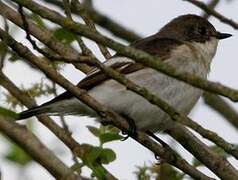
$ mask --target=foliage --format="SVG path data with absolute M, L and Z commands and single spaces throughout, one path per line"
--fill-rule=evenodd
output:
M 18 115 L 16 115 L 18 114 L 10 110 L 3 107 L 0 107 L 0 115 L 3 116 L 10 117 L 14 119 L 17 118 Z
M 110 125 L 106 126 L 100 126 L 100 128 L 98 128 L 91 126 L 87 126 L 88 130 L 95 136 L 98 137 L 98 138 L 100 142 L 100 146 L 104 145 L 103 144 L 117 140 L 121 140 L 123 137 L 120 135 L 119 134 L 120 131 L 117 128 Z
M 5 159 L 14 163 L 22 167 L 24 167 L 29 164 L 32 160 L 32 159 L 23 149 L 16 145 L 17 144 L 11 143 L 9 147 L 9 151 L 4 156 Z
M 139 180 L 147 180 L 154 179 L 161 180 L 165 179 L 174 180 L 182 180 L 185 174 L 182 173 L 175 169 L 170 165 L 164 162 L 160 162 L 162 163 L 158 163 L 152 164 L 152 163 L 148 165 L 144 164 L 143 166 L 137 166 L 137 170 L 134 173 L 136 174 L 136 178 Z
M 92 171 L 92 176 L 94 176 L 98 178 L 99 179 L 104 179 L 106 175 L 106 172 L 102 165 L 104 165 L 108 164 L 112 162 L 116 159 L 116 155 L 114 151 L 109 148 L 105 148 L 102 146 L 106 143 L 112 142 L 113 141 L 122 139 L 122 136 L 118 134 L 120 132 L 117 128 L 110 126 L 100 126 L 99 128 L 91 126 L 87 126 L 89 130 L 93 135 L 99 139 L 99 144 L 98 146 L 94 146 L 89 144 L 82 144 L 81 147 L 81 152 L 83 152 L 83 156 L 82 154 L 81 159 L 84 163 L 79 165 L 82 166 L 87 165 Z
M 55 28 L 54 34 L 53 32 L 54 37 L 63 43 L 68 44 L 75 40 L 76 38 L 76 36 L 71 32 L 64 28 L 57 28 L 56 30 Z
M 45 82 L 44 83 L 44 79 L 43 79 L 39 82 L 33 83 L 30 88 L 25 88 L 23 85 L 21 88 L 22 90 L 31 97 L 34 98 L 38 98 L 38 97 L 51 95 L 55 92 L 54 91 L 53 87 Z M 15 109 L 19 106 L 23 108 L 23 106 L 15 97 L 8 93 L 4 93 L 5 98 L 5 102 L 13 109 Z

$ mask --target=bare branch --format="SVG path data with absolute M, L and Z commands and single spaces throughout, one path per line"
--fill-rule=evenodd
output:
M 72 0 L 72 6 L 74 6 L 76 10 L 80 13 L 79 14 L 82 18 L 88 27 L 92 29 L 95 32 L 99 33 L 96 29 L 96 27 L 94 23 L 90 18 L 86 9 L 82 6 L 78 0 Z M 105 46 L 103 46 L 99 44 L 97 44 L 101 52 L 105 58 L 105 59 L 109 59 L 111 56 L 111 55 Z
M 210 2 L 206 5 L 211 9 L 215 9 L 215 7 L 219 4 L 220 0 L 210 0 Z M 208 19 L 209 18 L 211 14 L 204 12 L 205 13 L 201 16 L 204 17 L 206 19 Z
M 19 6 L 19 12 L 22 18 L 23 26 L 23 27 L 26 32 L 26 37 L 30 42 L 35 50 L 36 50 L 50 60 L 57 61 L 63 61 L 68 63 L 72 63 L 79 62 L 84 63 L 89 65 L 93 65 L 88 61 L 89 57 L 87 57 L 81 56 L 76 59 L 70 59 L 66 57 L 58 56 L 56 54 L 56 56 L 38 47 L 36 43 L 31 37 L 30 35 L 28 22 L 26 20 L 25 15 L 24 15 L 22 6 Z
M 230 105 L 224 100 L 220 97 L 216 95 L 209 93 L 204 93 L 203 96 L 205 103 L 208 105 L 218 113 L 231 123 L 234 127 L 238 129 L 238 112 Z
M 0 116 L 0 128 L 1 132 L 10 138 L 26 151 L 34 159 L 47 169 L 56 179 L 60 179 L 75 180 L 77 179 L 77 177 L 71 169 L 69 168 L 61 161 L 44 145 L 38 140 L 38 138 L 31 133 L 29 133 L 25 127 L 25 126 L 15 123 L 13 119 Z
M 81 36 L 78 35 L 77 37 L 77 41 L 79 46 L 81 49 L 83 55 L 88 55 L 92 54 L 91 50 L 87 47 L 81 37 Z M 71 20 L 74 20 L 72 19 L 71 10 L 71 5 L 72 3 L 68 0 L 63 0 L 63 8 L 65 9 L 65 13 L 67 17 Z M 104 49 L 103 47 L 102 49 Z
M 68 18 L 72 20 L 71 9 L 71 2 L 70 1 L 72 0 L 63 0 L 63 2 L 65 13 Z

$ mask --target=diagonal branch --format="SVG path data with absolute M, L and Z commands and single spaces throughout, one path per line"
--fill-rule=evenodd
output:
M 219 4 L 220 0 L 209 0 L 211 1 L 207 4 L 207 8 L 208 7 L 211 9 L 215 9 L 215 7 Z M 211 14 L 204 12 L 202 16 L 203 18 L 208 19 L 209 18 Z
M 79 14 L 89 28 L 94 31 L 94 32 L 99 33 L 96 28 L 95 24 L 94 23 L 91 19 L 86 9 L 82 6 L 78 0 L 72 0 L 72 6 L 74 6 L 77 10 L 79 13 Z M 105 58 L 105 59 L 109 59 L 111 56 L 110 52 L 108 51 L 106 47 L 100 44 L 97 44 L 97 45 L 99 48 L 101 52 Z
M 10 138 L 26 151 L 34 159 L 47 169 L 56 179 L 75 180 L 77 179 L 77 177 L 71 169 L 69 168 L 61 161 L 44 145 L 38 140 L 38 138 L 31 133 L 29 133 L 25 127 L 25 126 L 15 123 L 13 119 L 9 117 L 10 118 L 0 116 L 0 130 L 2 133 Z
M 238 112 L 230 105 L 224 100 L 220 97 L 216 95 L 209 93 L 204 93 L 203 96 L 205 103 L 211 107 L 213 109 L 227 120 L 237 129 L 238 129 Z

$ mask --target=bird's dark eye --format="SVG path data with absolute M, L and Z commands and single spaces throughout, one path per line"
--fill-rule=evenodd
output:
M 203 27 L 199 27 L 198 30 L 199 34 L 204 35 L 207 33 L 206 27 L 202 26 Z

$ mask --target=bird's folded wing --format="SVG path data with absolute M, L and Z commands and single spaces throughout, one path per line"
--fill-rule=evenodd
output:
M 83 80 L 78 83 L 77 86 L 78 87 L 82 89 L 89 90 L 99 84 L 110 78 L 101 71 L 99 70 L 96 71 L 90 75 L 86 76 Z M 110 67 L 119 72 L 125 74 L 131 73 L 138 70 L 142 69 L 144 67 L 142 64 L 130 62 L 117 62 L 119 63 L 115 63 L 111 66 Z M 44 104 L 45 105 L 53 103 L 59 101 L 72 98 L 74 95 L 68 91 L 67 91 L 56 97 L 50 101 Z
M 174 39 L 164 38 L 157 38 L 152 36 L 136 42 L 131 45 L 131 46 L 144 51 L 150 54 L 158 57 L 162 60 L 164 60 L 168 58 L 170 54 L 171 49 L 172 49 L 182 44 L 183 43 L 179 41 Z M 128 58 L 122 57 L 118 54 L 106 62 L 105 65 L 121 73 L 126 74 L 132 73 L 139 70 L 143 69 L 145 67 L 141 64 L 137 63 L 133 61 Z M 82 89 L 89 90 L 94 87 L 101 83 L 110 78 L 106 75 L 100 70 L 99 69 L 95 69 L 81 81 L 79 82 L 77 86 Z M 50 101 L 43 104 L 43 105 L 47 105 L 56 102 L 74 97 L 74 95 L 67 91 L 56 97 Z M 120 61 L 120 57 L 123 60 L 123 59 L 127 59 L 126 61 Z M 109 65 L 106 64 L 111 64 Z

